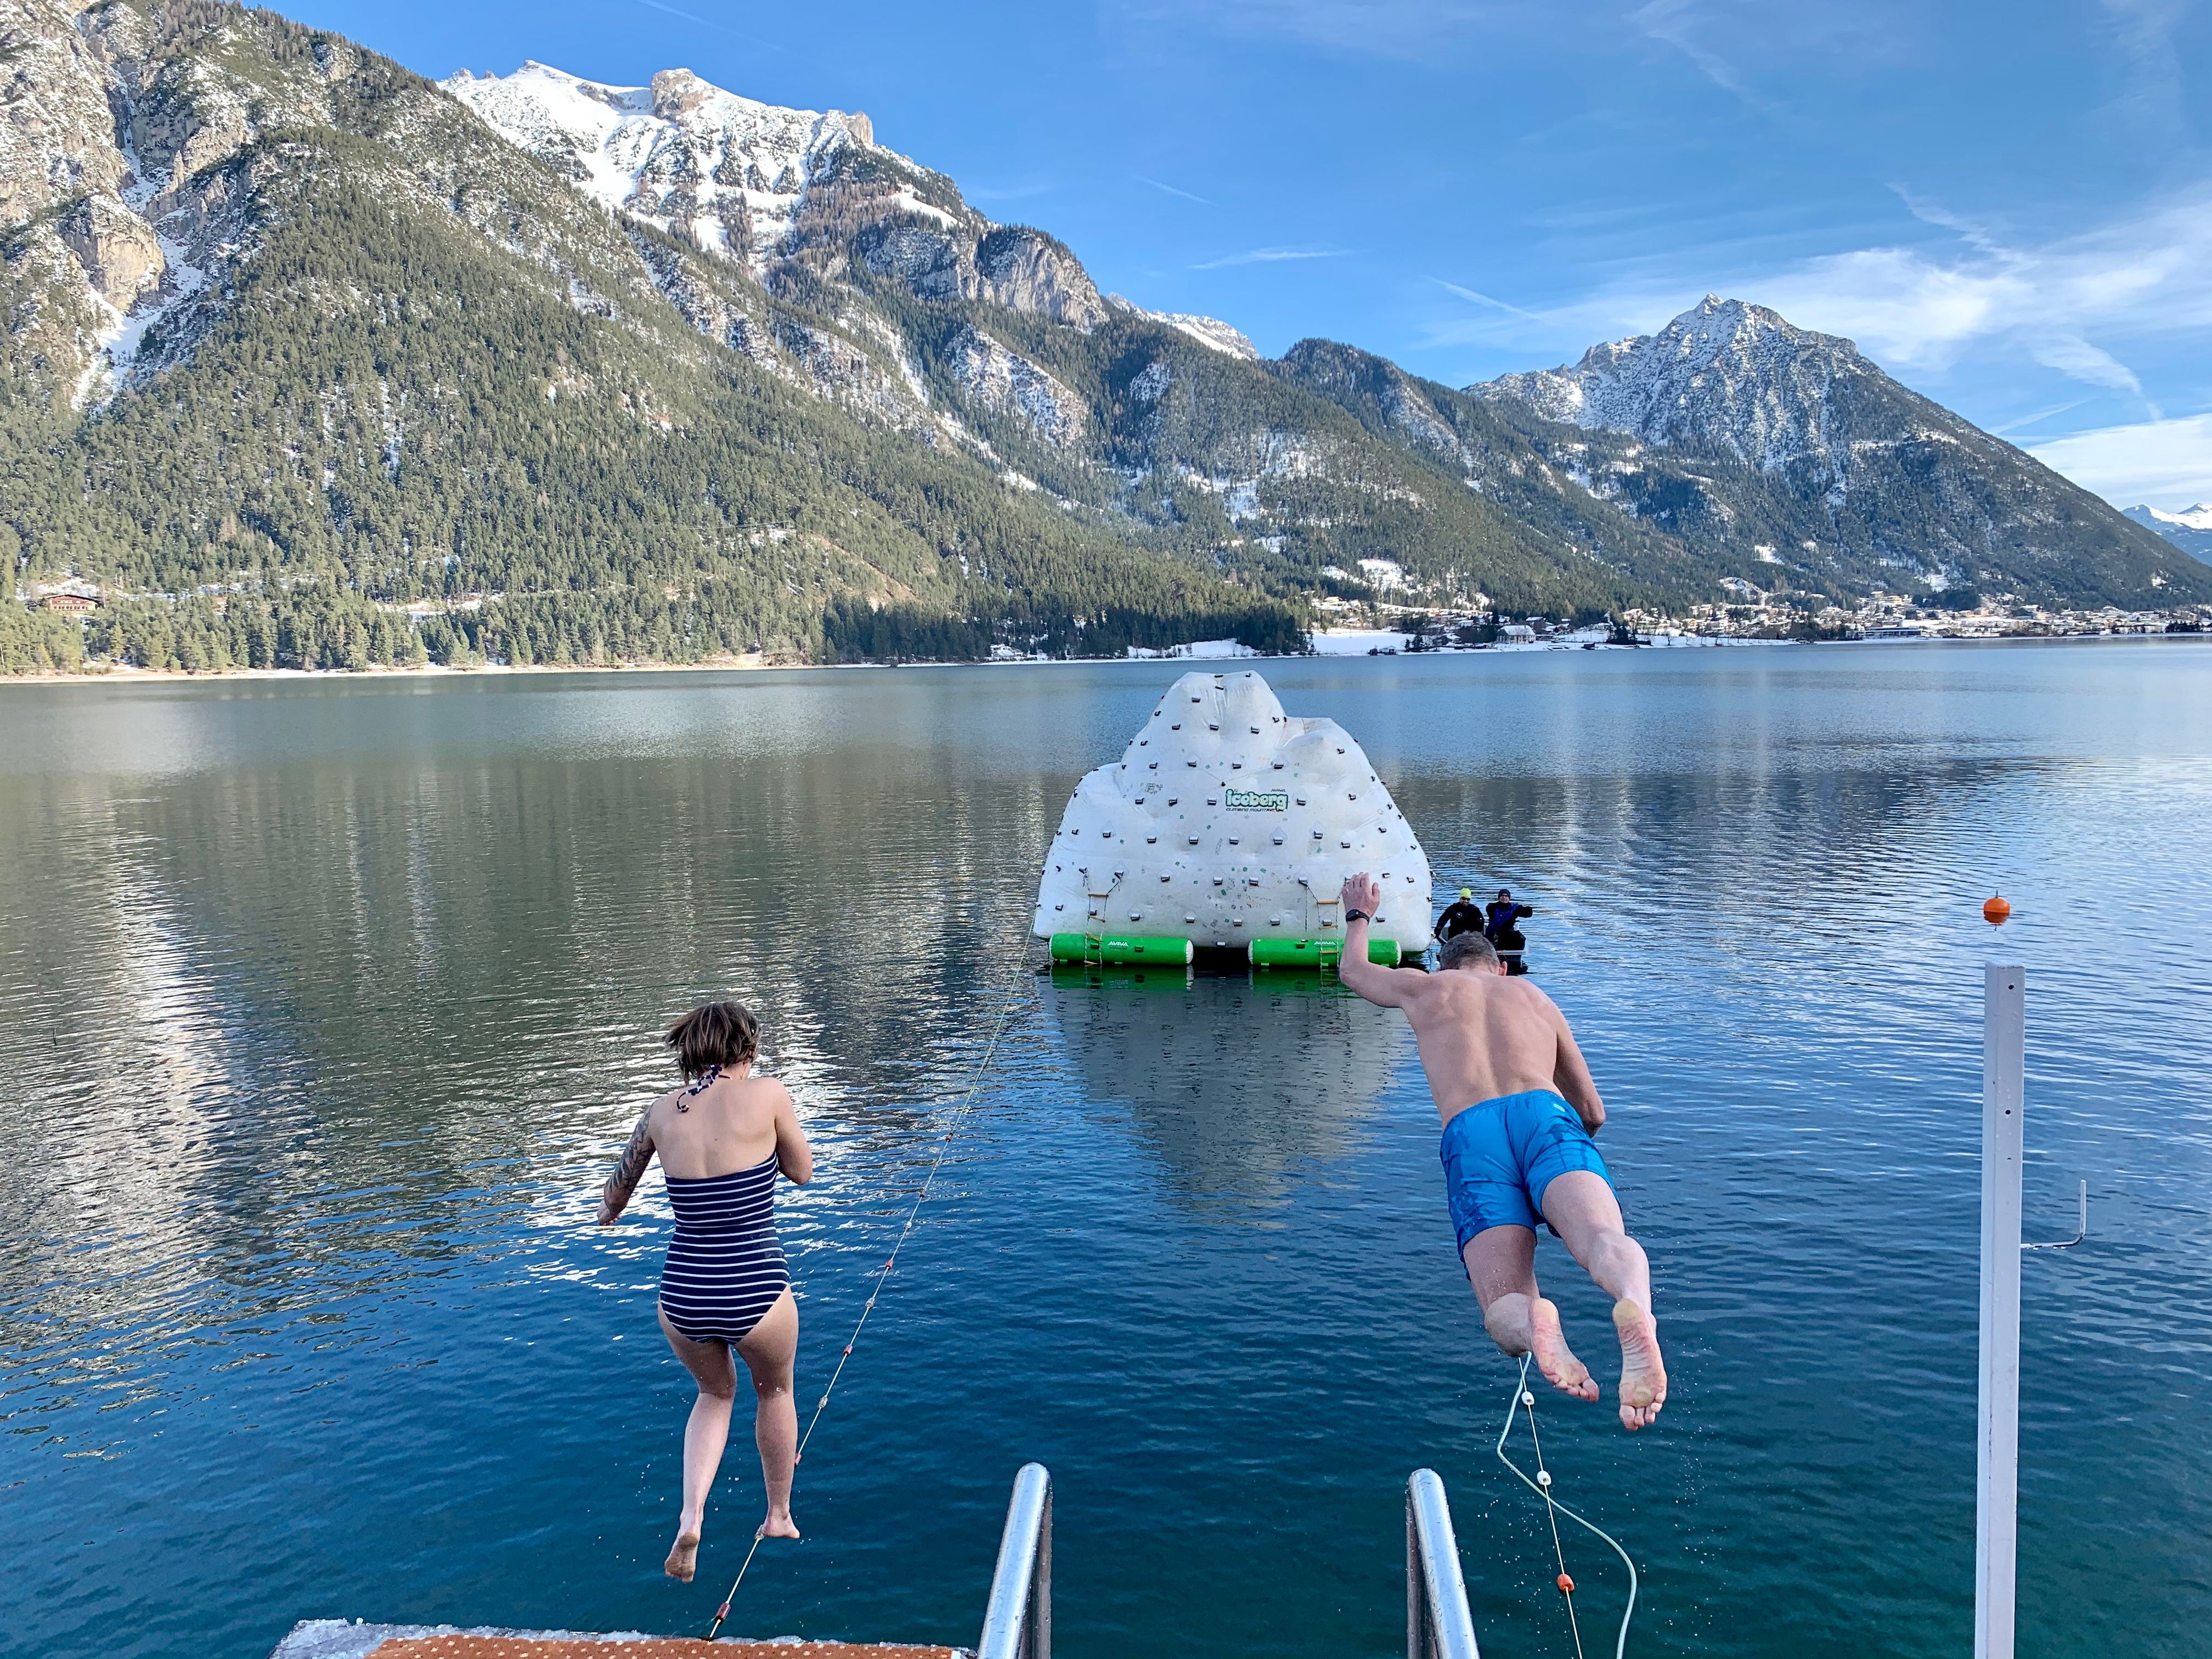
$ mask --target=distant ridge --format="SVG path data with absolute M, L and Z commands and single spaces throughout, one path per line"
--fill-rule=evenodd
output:
M 1752 586 L 1812 605 L 1881 589 L 1941 605 L 1984 597 L 2136 607 L 2212 597 L 2212 570 L 2011 448 L 1893 381 L 1851 346 L 1717 295 L 1653 336 L 1595 348 L 1577 364 L 1455 392 L 1347 344 L 1307 339 L 1271 362 L 1228 322 L 1105 297 L 1073 250 L 1042 228 L 993 222 L 946 177 L 879 143 L 866 115 L 761 104 L 672 68 L 639 88 L 607 85 L 542 64 L 434 84 L 334 34 L 211 0 L 76 7 L 72 0 L 2 0 L 9 19 L 0 133 L 0 596 L 69 581 L 103 595 L 82 624 L 96 650 L 159 666 L 356 665 L 390 661 L 831 660 L 1113 653 L 1203 638 L 1297 649 L 1319 605 L 1380 600 L 1363 561 L 1389 562 L 1392 604 L 1589 617 L 1713 601 Z M 80 624 L 0 604 L 0 665 L 21 667 L 71 647 Z
M 1516 403 L 1544 419 L 1627 434 L 1670 454 L 1726 458 L 1756 471 L 1779 522 L 1767 546 L 1771 560 L 1844 584 L 1888 579 L 1931 590 L 2133 599 L 2202 594 L 2203 573 L 2183 566 L 2110 506 L 2021 451 L 1893 380 L 1846 339 L 1797 328 L 1764 307 L 1711 295 L 1655 333 L 1595 346 L 1573 367 L 1504 376 L 1468 391 L 1494 401 Z
M 2142 505 L 2125 509 L 2124 515 L 2153 531 L 2203 563 L 2212 564 L 2212 502 L 2197 504 L 2172 514 Z

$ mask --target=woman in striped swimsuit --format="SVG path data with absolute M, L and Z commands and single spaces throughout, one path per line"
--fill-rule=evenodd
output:
M 797 1435 L 793 1371 L 799 1322 L 787 1267 L 773 1227 L 773 1190 L 778 1172 L 801 1186 L 811 1179 L 811 1153 L 787 1090 L 774 1079 L 750 1075 L 759 1046 L 758 1024 L 742 1005 L 726 1001 L 700 1007 L 672 1025 L 665 1040 L 678 1053 L 686 1085 L 653 1103 L 641 1119 L 603 1193 L 598 1221 L 609 1225 L 620 1215 L 653 1156 L 659 1154 L 675 1221 L 659 1290 L 659 1322 L 673 1351 L 698 1384 L 684 1438 L 683 1504 L 677 1538 L 664 1567 L 670 1577 L 689 1583 L 694 1575 L 706 1500 L 724 1449 L 737 1386 L 732 1349 L 749 1369 L 757 1398 L 756 1435 L 769 1499 L 763 1535 L 797 1538 L 789 1508 Z

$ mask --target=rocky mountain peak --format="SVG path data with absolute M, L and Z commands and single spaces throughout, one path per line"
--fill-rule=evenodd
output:
M 1103 319 L 1106 306 L 1079 260 L 1053 237 L 1025 227 L 996 227 L 966 204 L 951 180 L 875 143 L 872 121 L 865 114 L 786 109 L 728 93 L 683 68 L 659 71 L 646 89 L 605 86 L 534 62 L 504 77 L 459 74 L 442 84 L 502 137 L 545 162 L 611 210 L 741 264 L 771 283 L 779 264 L 800 259 L 818 277 L 854 274 L 896 281 L 923 300 L 982 299 L 1086 330 Z
M 2142 504 L 2125 509 L 2123 515 L 2154 532 L 2201 562 L 2212 564 L 2212 502 L 2203 502 L 2170 514 Z
M 1203 345 L 1243 362 L 1258 363 L 1262 356 L 1251 340 L 1240 331 L 1222 319 L 1199 314 L 1149 311 L 1118 294 L 1109 294 L 1103 299 L 1106 308 L 1146 318 L 1172 328 Z
M 759 271 L 791 240 L 811 191 L 836 173 L 840 154 L 874 151 L 872 124 L 864 116 L 780 107 L 729 93 L 682 67 L 659 71 L 646 88 L 609 86 L 531 60 L 507 76 L 458 74 L 441 84 L 501 137 L 545 162 L 605 207 Z M 913 211 L 957 216 L 910 189 L 903 206 Z M 936 176 L 895 157 L 918 183 Z M 947 186 L 928 193 L 957 199 Z
M 1478 397 L 1522 402 L 1547 419 L 1623 432 L 1656 445 L 1686 444 L 1720 449 L 1767 471 L 1808 459 L 1838 466 L 1843 463 L 1832 404 L 1840 386 L 1856 378 L 1881 375 L 1850 341 L 1796 327 L 1770 308 L 1711 294 L 1656 332 L 1595 345 L 1574 366 L 1506 376 L 1466 389 Z
M 1715 295 L 1653 332 L 1594 347 L 1575 364 L 1457 393 L 1350 346 L 1307 340 L 1271 362 L 1218 319 L 1128 309 L 1119 323 L 1073 251 L 1041 228 L 992 223 L 945 177 L 878 144 L 866 116 L 761 104 L 672 67 L 632 88 L 597 83 L 543 64 L 435 87 L 336 37 L 231 4 L 0 0 L 0 196 L 15 204 L 7 271 L 21 299 L 0 331 L 0 371 L 40 388 L 63 421 L 3 433 L 19 556 L 142 592 L 158 580 L 321 581 L 325 611 L 513 582 L 529 604 L 508 612 L 487 599 L 466 649 L 495 655 L 557 629 L 567 653 L 776 648 L 846 655 L 982 651 L 996 638 L 1095 651 L 1101 609 L 1151 606 L 1150 635 L 1108 634 L 1103 645 L 1222 635 L 1257 592 L 1297 593 L 1320 572 L 1384 554 L 1434 600 L 1556 612 L 1737 591 L 2060 593 L 2162 602 L 2212 592 L 2212 573 L 2015 450 L 1890 380 L 1850 345 Z M 466 459 L 527 432 L 550 434 L 544 516 Z M 156 386 L 183 459 L 149 469 L 139 422 L 69 416 Z M 618 527 L 605 492 L 635 488 L 668 502 L 667 522 Z M 276 528 L 246 527 L 246 507 L 272 479 Z M 1267 638 L 1295 637 L 1291 611 L 1267 600 Z M 163 496 L 188 468 L 201 482 L 183 513 Z M 854 525 L 851 548 L 793 526 Z M 755 399 L 763 376 L 802 395 Z
M 679 120 L 717 96 L 718 89 L 686 68 L 677 68 L 657 72 L 651 79 L 652 107 L 657 114 L 672 120 Z

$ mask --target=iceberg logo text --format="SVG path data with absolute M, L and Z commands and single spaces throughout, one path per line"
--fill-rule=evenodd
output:
M 1224 790 L 1223 798 L 1224 807 L 1230 810 L 1288 812 L 1290 804 L 1287 791 L 1243 791 L 1231 788 Z

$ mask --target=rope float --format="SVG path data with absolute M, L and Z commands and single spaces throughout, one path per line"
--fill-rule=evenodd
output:
M 913 1230 L 951 1145 L 972 1113 L 977 1090 L 992 1061 L 1024 981 L 1029 977 L 1026 957 L 1022 957 L 1008 985 L 995 1022 L 951 1124 L 939 1139 L 936 1155 L 861 1310 L 860 1315 L 822 1393 L 794 1455 L 794 1487 L 798 1466 L 824 1413 L 900 1252 Z M 730 1613 L 734 1598 L 766 1534 L 758 1528 L 728 1592 L 718 1607 L 705 1639 L 713 1640 Z
M 1557 1522 L 1561 1514 L 1603 1540 L 1619 1555 L 1628 1572 L 1628 1595 L 1616 1640 L 1615 1659 L 1622 1659 L 1638 1595 L 1639 1581 L 1633 1561 L 1616 1539 L 1555 1498 L 1552 1475 L 1544 1467 L 1535 1419 L 1534 1394 L 1526 1386 L 1532 1356 L 1525 1355 L 1521 1358 L 1520 1373 L 1496 1447 L 1498 1456 L 1516 1476 L 1544 1499 L 1559 1567 L 1556 1583 L 1566 1604 L 1577 1658 L 1583 1659 L 1583 1652 L 1573 1599 L 1575 1583 L 1566 1569 Z M 1537 1468 L 1534 1480 L 1506 1454 L 1505 1447 L 1517 1413 L 1525 1410 Z

